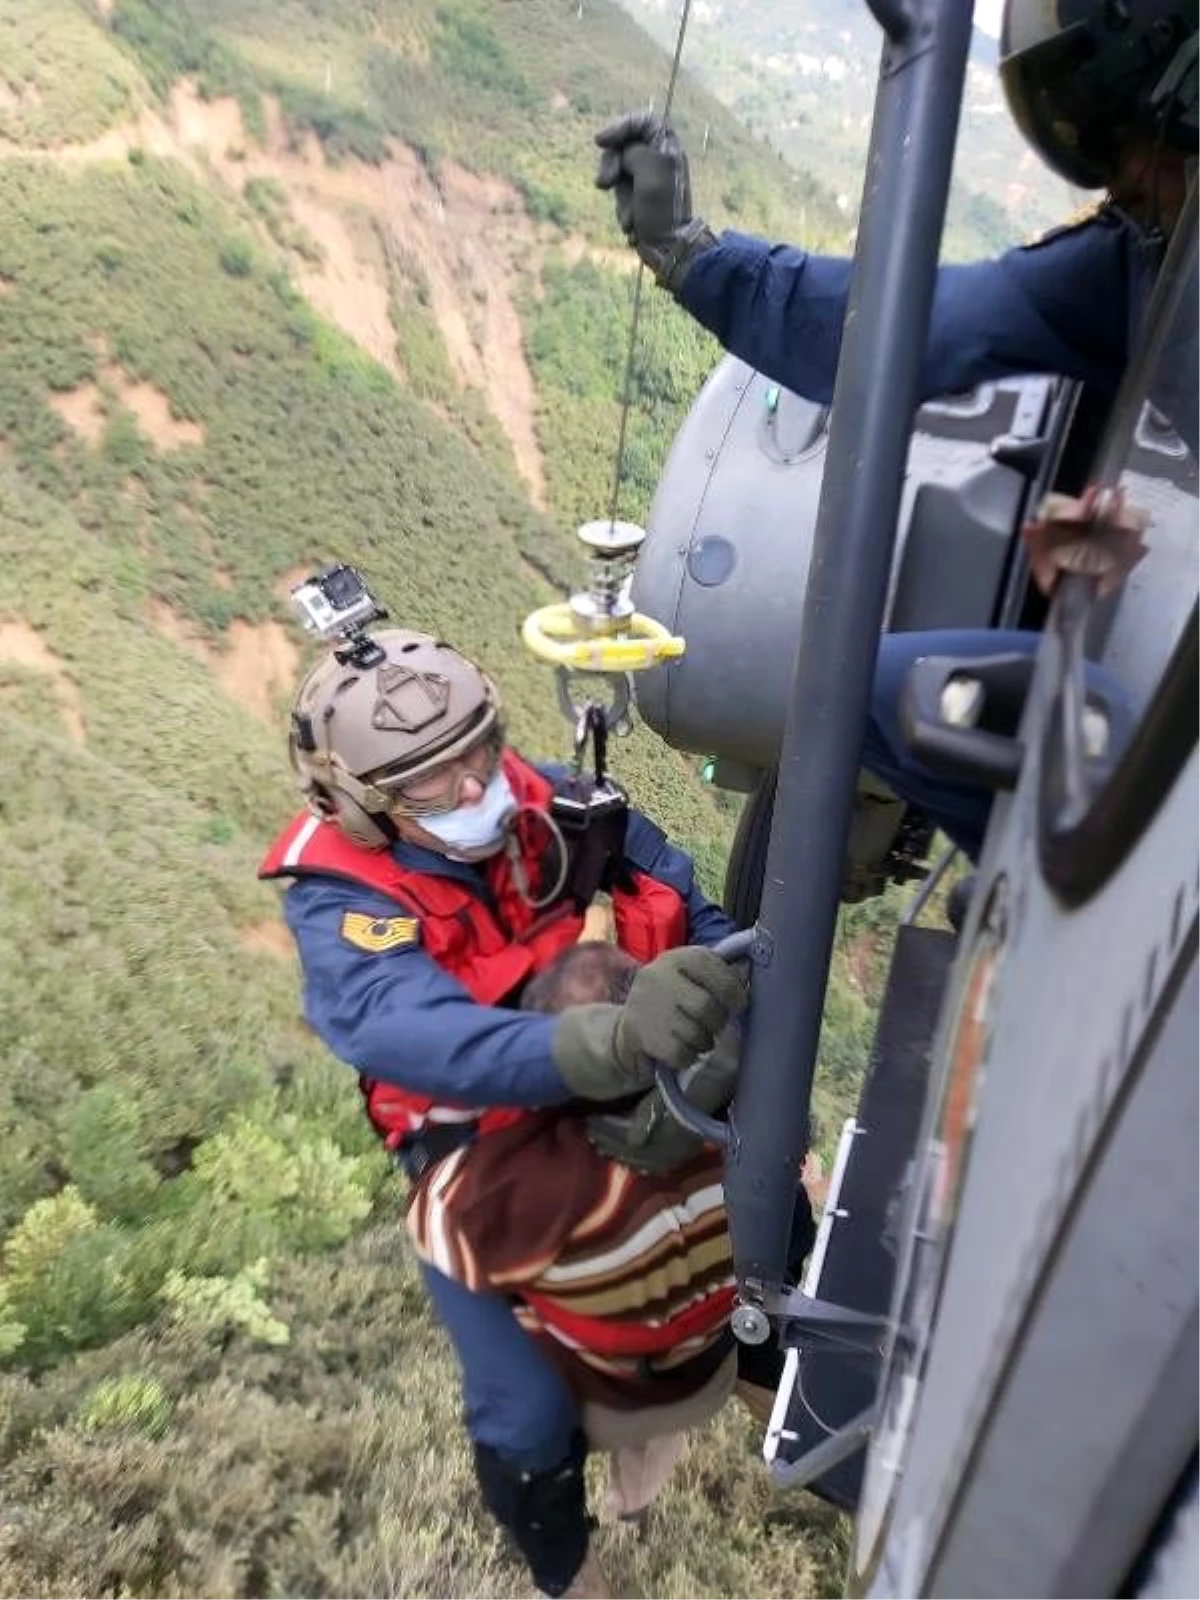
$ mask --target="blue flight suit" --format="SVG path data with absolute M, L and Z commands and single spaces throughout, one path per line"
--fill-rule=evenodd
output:
M 480 1004 L 417 943 L 371 954 L 346 941 L 340 930 L 347 910 L 386 920 L 395 914 L 395 901 L 334 877 L 311 877 L 289 884 L 283 909 L 302 958 L 305 1015 L 334 1055 L 372 1078 L 394 1081 L 419 1092 L 480 1105 L 547 1106 L 572 1098 L 551 1056 L 555 1018 Z M 452 1340 L 461 1366 L 468 1433 L 524 1472 L 547 1472 L 567 1456 L 579 1411 L 558 1372 L 519 1325 L 502 1296 L 471 1291 L 422 1262 L 420 1269 L 436 1313 Z M 1037 648 L 1037 634 L 970 631 L 886 635 L 880 642 L 872 704 L 864 739 L 863 764 L 924 811 L 974 859 L 981 845 L 993 797 L 988 792 L 938 778 L 907 753 L 896 712 L 902 679 L 915 658 L 930 654 L 968 655 Z M 686 903 L 690 940 L 712 946 L 733 931 L 733 923 L 695 886 L 693 862 L 644 816 L 632 808 L 625 849 L 630 862 L 676 890 Z M 391 848 L 398 861 L 416 870 L 453 877 L 486 893 L 478 870 L 402 841 Z M 1120 691 L 1109 675 L 1091 668 L 1111 695 Z M 560 769 L 541 767 L 552 778 Z
M 862 753 L 862 765 L 911 804 L 931 817 L 942 831 L 973 862 L 979 858 L 994 798 L 990 791 L 934 774 L 909 752 L 900 725 L 899 705 L 904 682 L 915 660 L 933 655 L 965 659 L 1004 654 L 1035 654 L 1042 635 L 1021 630 L 943 629 L 937 631 L 884 634 L 880 641 Z M 1107 698 L 1124 726 L 1132 723 L 1132 706 L 1127 692 L 1110 671 L 1095 663 L 1084 663 L 1087 686 Z
M 1147 251 L 1136 229 L 1109 209 L 1085 223 L 1055 231 L 1041 241 L 974 264 L 944 265 L 938 271 L 919 390 L 921 401 L 1015 374 L 1051 373 L 1079 379 L 1113 392 L 1124 368 L 1132 326 L 1144 306 L 1157 264 L 1157 254 Z M 692 261 L 678 293 L 679 302 L 731 352 L 796 393 L 822 404 L 831 401 L 853 263 L 847 259 L 821 256 L 730 231 Z

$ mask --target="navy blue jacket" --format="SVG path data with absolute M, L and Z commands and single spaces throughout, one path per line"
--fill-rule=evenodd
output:
M 553 1063 L 551 1045 L 556 1018 L 478 1004 L 461 983 L 439 967 L 418 943 L 372 954 L 346 942 L 340 931 L 345 912 L 356 911 L 381 919 L 396 917 L 397 902 L 329 876 L 295 880 L 285 892 L 285 916 L 299 949 L 304 977 L 304 1006 L 309 1022 L 336 1057 L 372 1078 L 394 1082 L 414 1092 L 477 1106 L 542 1106 L 566 1102 L 572 1096 Z M 669 843 L 661 829 L 631 807 L 625 855 L 632 865 L 676 890 L 686 903 L 689 941 L 712 946 L 733 931 L 733 923 L 696 888 L 692 859 Z M 477 870 L 402 841 L 393 847 L 395 858 L 409 868 L 462 880 L 484 898 L 488 892 Z
M 977 263 L 939 268 L 920 386 L 921 401 L 1010 375 L 1048 373 L 1084 380 L 1112 393 L 1119 382 L 1134 329 L 1147 299 L 1160 256 L 1127 221 L 1110 209 L 1079 225 L 1058 230 L 1038 242 Z M 732 353 L 791 390 L 820 404 L 831 401 L 851 272 L 850 260 L 820 256 L 730 231 L 693 261 L 678 293 L 679 302 Z M 1187 419 L 1178 418 L 1175 425 L 1186 435 Z

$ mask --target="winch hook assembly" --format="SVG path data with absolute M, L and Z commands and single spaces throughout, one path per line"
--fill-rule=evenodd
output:
M 684 639 L 673 635 L 662 623 L 635 611 L 629 592 L 633 563 L 645 536 L 644 530 L 631 522 L 603 519 L 582 524 L 577 535 L 589 553 L 589 588 L 572 595 L 569 600 L 542 607 L 528 616 L 521 631 L 525 645 L 537 658 L 569 671 L 609 674 L 644 669 L 683 655 Z
M 588 742 L 594 745 L 595 782 L 604 782 L 607 734 L 624 734 L 631 730 L 632 673 L 676 659 L 684 653 L 685 641 L 654 619 L 636 612 L 630 594 L 633 565 L 646 532 L 634 523 L 608 518 L 582 524 L 577 535 L 589 555 L 588 586 L 566 600 L 542 607 L 527 617 L 522 628 L 523 644 L 538 659 L 555 666 L 558 703 L 575 734 L 574 767 L 580 773 Z M 607 700 L 574 697 L 573 684 L 575 677 L 600 678 L 608 692 Z
M 557 783 L 549 814 L 560 830 L 568 850 L 570 892 L 580 910 L 586 910 L 598 892 L 628 886 L 623 852 L 629 803 L 625 792 L 607 773 L 608 738 L 632 731 L 632 673 L 680 657 L 686 642 L 653 619 L 636 612 L 630 594 L 633 564 L 646 533 L 635 524 L 607 519 L 584 524 L 577 533 L 589 556 L 588 587 L 531 614 L 522 625 L 522 640 L 535 657 L 555 667 L 558 705 L 574 732 L 571 770 Z M 578 678 L 589 680 L 588 692 L 578 699 L 573 685 Z M 590 772 L 583 770 L 590 746 Z

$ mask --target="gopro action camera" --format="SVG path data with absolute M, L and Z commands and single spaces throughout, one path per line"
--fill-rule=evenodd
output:
M 378 664 L 384 654 L 365 632 L 371 624 L 387 617 L 387 613 L 374 598 L 360 572 L 348 564 L 330 565 L 291 590 L 291 599 L 306 629 L 327 643 L 344 640 L 343 648 L 334 650 L 338 660 L 355 662 L 363 667 Z

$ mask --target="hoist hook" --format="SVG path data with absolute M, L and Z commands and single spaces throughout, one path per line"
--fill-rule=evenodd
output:
M 630 595 L 633 563 L 646 534 L 631 522 L 603 519 L 581 525 L 577 535 L 589 553 L 589 585 L 566 601 L 542 607 L 527 618 L 521 631 L 524 643 L 534 656 L 558 667 L 576 671 L 608 674 L 637 671 L 681 656 L 685 643 L 662 624 L 635 611 Z

